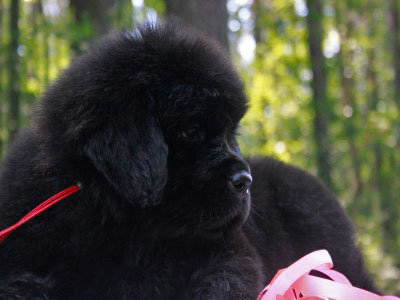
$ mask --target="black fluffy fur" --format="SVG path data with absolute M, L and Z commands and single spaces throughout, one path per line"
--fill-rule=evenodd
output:
M 254 299 L 279 268 L 285 267 L 312 250 L 326 248 L 332 255 L 336 268 L 348 276 L 356 286 L 374 290 L 353 240 L 353 227 L 334 195 L 316 178 L 298 169 L 269 158 L 250 160 L 253 177 L 251 208 L 249 195 L 236 195 L 229 184 L 229 178 L 235 172 L 248 170 L 249 166 L 242 157 L 235 139 L 235 131 L 247 107 L 242 83 L 227 57 L 219 47 L 196 32 L 173 23 L 162 25 L 145 25 L 130 33 L 113 34 L 96 43 L 88 53 L 77 59 L 47 91 L 40 103 L 31 126 L 21 132 L 11 147 L 3 164 L 0 182 L 0 230 L 10 226 L 47 198 L 71 185 L 81 182 L 82 190 L 39 216 L 10 235 L 0 246 L 0 299 Z

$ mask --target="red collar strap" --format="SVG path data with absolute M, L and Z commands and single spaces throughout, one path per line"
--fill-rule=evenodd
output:
M 5 229 L 0 232 L 0 243 L 4 241 L 12 232 L 30 220 L 43 212 L 52 206 L 64 199 L 74 194 L 80 190 L 80 186 L 76 185 L 68 188 L 62 191 L 43 202 L 38 206 L 30 212 L 19 221 L 15 224 Z

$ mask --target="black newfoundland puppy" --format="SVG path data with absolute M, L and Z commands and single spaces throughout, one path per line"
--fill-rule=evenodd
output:
M 13 232 L 0 246 L 0 299 L 177 299 L 254 300 L 278 269 L 285 267 L 312 250 L 326 248 L 332 255 L 336 268 L 348 276 L 356 286 L 372 290 L 373 286 L 363 266 L 361 256 L 353 241 L 353 227 L 335 197 L 319 180 L 300 170 L 269 158 L 257 159 L 248 164 L 241 155 L 235 136 L 238 125 L 246 110 L 247 101 L 241 80 L 224 53 L 212 42 L 194 31 L 169 22 L 165 25 L 145 25 L 131 33 L 114 34 L 96 43 L 90 51 L 76 60 L 47 92 L 41 102 L 31 126 L 23 131 L 14 142 L 3 165 L 0 183 L 0 230 L 13 224 L 44 200 L 69 186 L 80 183 L 83 189 Z

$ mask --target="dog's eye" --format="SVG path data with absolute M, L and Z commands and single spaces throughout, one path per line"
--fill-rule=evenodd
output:
M 203 135 L 201 131 L 199 130 L 198 126 L 194 126 L 179 133 L 178 136 L 179 139 L 189 141 L 197 141 L 202 139 Z
M 193 128 L 195 127 L 191 128 L 180 133 L 179 136 L 180 137 L 184 139 L 187 139 L 192 137 L 195 136 L 196 132 L 197 132 L 197 128 Z

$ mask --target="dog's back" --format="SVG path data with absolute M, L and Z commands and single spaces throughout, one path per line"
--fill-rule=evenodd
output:
M 335 196 L 319 179 L 300 169 L 268 157 L 249 159 L 254 180 L 251 187 L 252 201 L 252 209 L 249 221 L 245 227 L 247 234 L 258 250 L 269 273 L 268 277 L 272 277 L 271 266 L 274 271 L 285 267 L 301 257 L 313 251 L 326 248 L 332 256 L 335 269 L 345 274 L 355 286 L 373 291 L 375 290 L 371 280 L 364 266 L 361 254 L 354 241 L 354 227 Z

